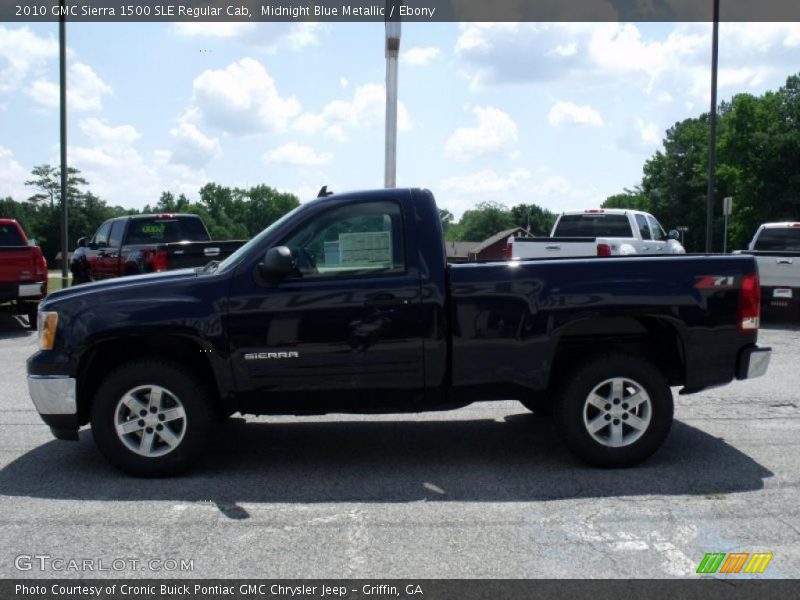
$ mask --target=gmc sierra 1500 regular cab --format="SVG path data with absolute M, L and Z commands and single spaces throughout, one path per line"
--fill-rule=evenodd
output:
M 568 447 L 588 463 L 608 467 L 635 465 L 652 454 L 665 440 L 673 418 L 672 386 L 682 386 L 685 394 L 765 373 L 771 350 L 758 346 L 759 286 L 755 260 L 749 256 L 619 257 L 518 261 L 448 265 L 436 205 L 429 190 L 391 189 L 329 196 L 305 203 L 273 224 L 220 264 L 89 284 L 52 293 L 40 308 L 40 350 L 28 360 L 28 388 L 39 413 L 58 439 L 77 439 L 78 427 L 90 423 L 96 444 L 111 463 L 133 475 L 154 476 L 175 473 L 191 465 L 211 439 L 214 422 L 231 414 L 395 413 L 459 408 L 477 400 L 517 399 L 538 414 L 553 412 Z

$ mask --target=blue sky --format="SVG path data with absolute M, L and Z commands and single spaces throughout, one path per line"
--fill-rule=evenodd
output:
M 169 24 L 77 23 L 68 25 L 70 94 L 69 141 L 71 164 L 84 172 L 93 191 L 112 204 L 136 207 L 155 202 L 163 189 L 194 196 L 208 180 L 234 187 L 265 183 L 308 199 L 324 184 L 337 191 L 381 186 L 383 175 L 384 54 L 382 24 Z M 659 148 L 666 127 L 708 109 L 710 24 L 500 24 L 404 23 L 401 46 L 398 186 L 429 186 L 443 205 L 458 215 L 484 199 L 509 204 L 536 203 L 556 211 L 596 206 L 609 195 L 639 182 L 644 161 Z M 0 23 L 0 196 L 27 197 L 31 192 L 22 185 L 33 165 L 58 161 L 57 23 L 20 25 Z M 720 99 L 742 91 L 757 93 L 780 86 L 788 75 L 798 71 L 799 24 L 721 24 Z

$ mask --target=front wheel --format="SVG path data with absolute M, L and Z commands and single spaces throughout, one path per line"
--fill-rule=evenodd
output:
M 211 400 L 192 372 L 177 364 L 142 359 L 127 364 L 110 373 L 99 386 L 92 405 L 91 418 L 92 433 L 99 449 L 110 462 L 123 471 L 134 476 L 155 477 L 172 475 L 187 469 L 199 456 L 207 445 L 215 415 Z
M 557 412 L 558 423 L 563 437 L 568 447 L 583 460 L 593 465 L 603 467 L 626 467 L 638 464 L 650 456 L 661 446 L 669 431 L 673 418 L 673 399 L 668 383 L 659 370 L 649 361 L 634 356 L 622 355 L 594 358 L 583 364 L 564 387 Z

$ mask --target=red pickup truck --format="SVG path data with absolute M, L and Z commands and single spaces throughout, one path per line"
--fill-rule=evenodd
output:
M 0 304 L 7 305 L 16 312 L 27 315 L 31 329 L 37 329 L 37 310 L 39 301 L 47 294 L 47 262 L 40 248 L 29 244 L 28 239 L 20 225 L 14 219 L 0 219 Z
M 244 240 L 213 241 L 200 217 L 190 214 L 147 214 L 113 218 L 103 223 L 91 239 L 80 238 L 70 264 L 74 285 L 111 278 L 202 266 L 212 261 L 220 261 L 228 257 L 244 244 Z

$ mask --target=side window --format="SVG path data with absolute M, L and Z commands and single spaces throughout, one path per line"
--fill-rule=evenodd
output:
M 120 247 L 125 224 L 125 220 L 121 220 L 113 222 L 110 232 L 108 242 L 109 247 L 117 248 Z
M 111 221 L 105 223 L 99 228 L 94 237 L 92 241 L 99 246 L 108 246 L 108 240 L 111 227 Z
M 665 241 L 668 239 L 666 234 L 663 229 L 655 218 L 651 216 L 648 216 L 648 220 L 650 227 L 653 239 L 657 241 Z
M 651 240 L 651 235 L 650 228 L 648 224 L 647 220 L 644 215 L 635 214 L 637 225 L 639 229 L 642 240 Z
M 380 201 L 355 204 L 329 210 L 317 216 L 290 235 L 282 244 L 291 248 L 298 270 L 296 277 L 311 278 L 398 273 L 406 271 L 401 212 L 398 204 L 390 201 Z

